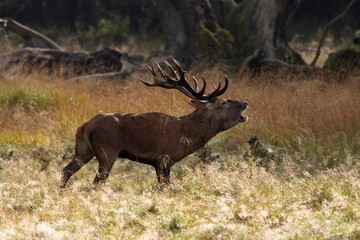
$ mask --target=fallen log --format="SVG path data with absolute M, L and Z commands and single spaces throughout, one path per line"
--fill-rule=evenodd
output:
M 296 65 L 285 62 L 278 59 L 272 58 L 264 58 L 262 62 L 263 66 L 264 67 L 268 68 L 268 70 L 280 69 L 284 71 L 286 73 L 296 73 L 296 74 L 300 73 L 309 74 L 318 73 L 322 72 L 322 68 L 320 68 L 315 66 L 307 65 Z
M 56 43 L 47 37 L 36 31 L 10 18 L 0 18 L 0 22 L 5 29 L 21 36 L 24 40 L 24 44 L 25 48 L 20 49 L 10 53 L 0 56 L 0 70 L 7 70 L 19 65 L 24 69 L 30 71 L 41 69 L 58 70 L 67 77 L 79 74 L 95 74 L 119 71 L 121 70 L 122 66 L 121 58 L 122 54 L 116 50 L 108 48 L 93 52 L 72 52 L 66 51 Z
M 74 74 L 85 74 L 102 73 L 120 71 L 122 67 L 121 58 L 122 54 L 118 51 L 113 49 L 107 48 L 91 53 L 87 52 L 70 52 L 53 49 L 35 48 L 25 48 L 0 56 L 0 70 L 8 70 L 19 65 L 25 70 L 31 71 L 40 69 L 59 70 L 66 76 L 71 76 Z
M 274 58 L 267 58 L 264 53 L 262 49 L 258 49 L 251 55 L 244 60 L 244 65 L 251 71 L 253 75 L 257 74 L 263 71 L 268 71 L 279 70 L 285 73 L 295 73 L 297 74 L 302 73 L 307 74 L 318 73 L 322 71 L 322 69 L 314 66 L 306 65 L 307 64 L 301 65 L 291 64 L 281 60 Z

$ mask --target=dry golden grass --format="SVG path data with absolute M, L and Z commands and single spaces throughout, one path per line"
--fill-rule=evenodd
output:
M 317 76 L 308 77 L 287 75 L 265 74 L 255 78 L 234 76 L 225 97 L 249 101 L 249 107 L 246 111 L 249 121 L 219 135 L 211 141 L 207 150 L 212 155 L 220 154 L 216 160 L 210 161 L 197 154 L 193 154 L 172 168 L 172 185 L 164 192 L 159 191 L 153 167 L 121 159 L 115 164 L 106 186 L 94 189 L 91 183 L 98 167 L 95 160 L 74 175 L 65 191 L 59 192 L 60 171 L 69 161 L 72 150 L 66 147 L 74 145 L 74 136 L 77 126 L 83 121 L 100 112 L 140 112 L 157 111 L 175 115 L 189 114 L 193 109 L 187 104 L 188 99 L 175 91 L 146 87 L 138 82 L 137 76 L 132 77 L 127 85 L 112 83 L 99 83 L 67 84 L 64 79 L 55 76 L 48 76 L 40 72 L 31 74 L 2 75 L 0 82 L 0 239 L 191 239 L 195 238 L 206 239 L 320 239 L 324 238 L 339 239 L 347 238 L 355 239 L 360 237 L 360 180 L 359 170 L 360 140 L 360 87 L 357 76 L 349 75 L 339 83 L 335 77 Z M 245 152 L 249 150 L 246 140 L 255 135 L 279 154 L 266 168 L 257 166 L 258 157 Z M 215 82 L 224 77 L 218 67 L 204 71 L 194 70 L 192 74 L 204 74 L 209 82 Z M 139 77 L 150 79 L 149 73 Z
M 246 112 L 251 120 L 232 129 L 225 134 L 242 144 L 252 136 L 256 135 L 267 142 L 283 146 L 302 144 L 301 140 L 316 145 L 327 144 L 331 147 L 337 147 L 332 145 L 342 141 L 342 147 L 351 150 L 359 150 L 359 144 L 355 140 L 359 136 L 360 112 L 358 107 L 360 102 L 359 84 L 355 77 L 349 75 L 342 83 L 338 83 L 329 77 L 321 76 L 314 76 L 309 79 L 299 76 L 279 76 L 265 74 L 254 79 L 247 77 L 233 77 L 228 91 L 224 97 L 235 99 L 242 99 L 249 102 L 249 107 Z M 37 136 L 47 135 L 40 143 L 61 142 L 72 140 L 77 126 L 82 122 L 100 112 L 132 112 L 139 113 L 153 111 L 157 111 L 179 116 L 190 113 L 193 109 L 187 104 L 188 99 L 177 91 L 146 87 L 137 80 L 137 76 L 132 77 L 127 85 L 112 83 L 98 83 L 66 84 L 65 80 L 54 77 L 47 77 L 43 73 L 5 78 L 0 84 L 1 94 L 0 101 L 2 110 L 0 114 L 1 140 L 10 144 L 30 145 L 35 141 Z M 216 68 L 203 73 L 210 83 L 223 79 L 223 73 Z M 24 136 L 23 140 L 16 140 L 19 135 Z M 150 75 L 144 73 L 144 77 L 150 79 Z M 193 73 L 199 75 L 202 73 Z

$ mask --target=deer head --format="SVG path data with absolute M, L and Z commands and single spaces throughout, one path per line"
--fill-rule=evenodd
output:
M 214 84 L 214 89 L 211 93 L 204 95 L 207 84 L 206 83 L 206 79 L 202 76 L 202 87 L 200 91 L 198 88 L 199 84 L 197 79 L 193 76 L 192 77 L 195 87 L 192 87 L 185 77 L 186 72 L 177 60 L 173 59 L 176 69 L 166 61 L 164 62 L 167 66 L 170 72 L 170 75 L 162 69 L 156 61 L 156 65 L 160 74 L 165 79 L 160 81 L 154 67 L 148 67 L 154 78 L 153 84 L 140 78 L 138 79 L 150 88 L 156 86 L 168 89 L 176 89 L 192 99 L 189 104 L 196 109 L 201 110 L 206 112 L 206 115 L 214 115 L 214 116 L 220 124 L 218 131 L 224 131 L 234 126 L 240 122 L 247 121 L 248 117 L 241 114 L 248 107 L 248 102 L 226 99 L 217 98 L 226 92 L 229 81 L 227 76 L 225 74 L 225 84 L 223 88 L 221 88 L 221 82 L 219 82 L 217 88 Z

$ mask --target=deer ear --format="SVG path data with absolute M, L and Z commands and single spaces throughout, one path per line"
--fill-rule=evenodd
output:
M 205 109 L 207 108 L 206 105 L 207 102 L 205 101 L 196 100 L 192 100 L 189 102 L 189 106 L 190 105 L 195 108 L 198 109 Z

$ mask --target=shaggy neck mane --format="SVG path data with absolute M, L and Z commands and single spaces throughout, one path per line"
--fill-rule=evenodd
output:
M 219 123 L 213 120 L 214 116 L 212 115 L 210 111 L 206 110 L 199 109 L 189 114 L 181 117 L 180 116 L 181 124 L 181 135 L 185 137 L 191 141 L 192 150 L 194 151 L 202 147 L 213 137 L 219 132 Z

